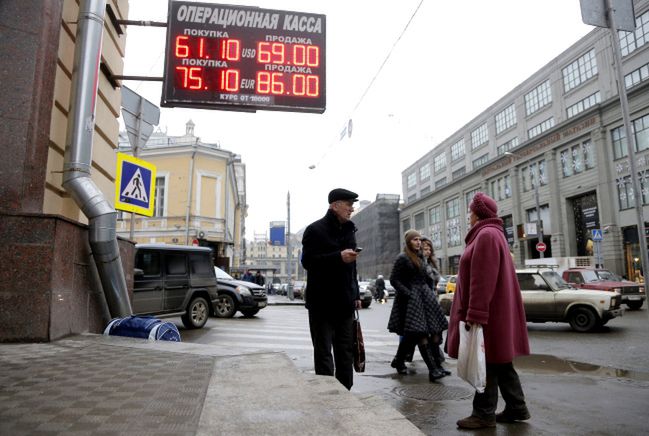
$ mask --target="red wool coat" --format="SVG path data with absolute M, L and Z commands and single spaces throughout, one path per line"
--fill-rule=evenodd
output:
M 451 310 L 447 341 L 447 353 L 457 359 L 459 343 L 459 321 L 467 321 L 483 325 L 486 359 L 487 363 L 510 363 L 517 355 L 526 355 L 530 353 L 524 309 L 520 290 L 512 258 L 503 231 L 502 220 L 497 217 L 478 221 L 471 229 L 465 238 L 466 248 L 460 259 L 459 271 L 456 290 Z

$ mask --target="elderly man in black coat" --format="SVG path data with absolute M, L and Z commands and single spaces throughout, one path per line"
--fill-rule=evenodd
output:
M 334 376 L 348 389 L 352 389 L 353 381 L 352 328 L 354 311 L 361 307 L 356 269 L 356 259 L 358 255 L 355 237 L 356 227 L 350 219 L 358 194 L 339 188 L 331 191 L 328 196 L 329 208 L 325 216 L 309 225 L 304 232 L 302 243 L 303 247 L 302 264 L 307 271 L 307 281 L 305 305 L 309 313 L 310 332 L 314 349 L 314 365 L 316 374 Z

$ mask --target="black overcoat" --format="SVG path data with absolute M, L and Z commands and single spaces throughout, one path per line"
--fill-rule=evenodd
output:
M 307 280 L 305 305 L 308 310 L 317 312 L 332 317 L 344 317 L 352 315 L 355 308 L 355 300 L 360 299 L 355 262 L 349 263 L 344 263 L 341 256 L 341 251 L 351 248 L 356 248 L 355 236 L 356 228 L 352 221 L 340 223 L 333 211 L 329 210 L 325 216 L 309 225 L 304 232 L 302 243 L 303 247 L 301 262 L 303 266 L 307 271 Z
M 425 269 L 417 267 L 408 257 L 405 253 L 400 253 L 396 260 L 390 278 L 390 282 L 395 289 L 395 297 L 388 325 L 388 330 L 403 336 L 407 334 L 424 335 L 438 334 L 448 328 L 448 323 L 431 289 L 432 281 Z

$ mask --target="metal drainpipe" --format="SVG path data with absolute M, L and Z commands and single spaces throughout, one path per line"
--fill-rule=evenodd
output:
M 78 18 L 67 131 L 63 181 L 62 185 L 75 201 L 89 221 L 89 241 L 111 316 L 122 317 L 133 315 L 129 299 L 116 236 L 116 212 L 93 181 L 90 175 L 97 91 L 105 8 L 106 0 L 81 0 Z

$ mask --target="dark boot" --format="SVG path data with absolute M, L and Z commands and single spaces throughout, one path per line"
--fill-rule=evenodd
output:
M 443 353 L 439 345 L 435 343 L 429 342 L 429 347 L 434 360 L 436 364 L 445 376 L 451 375 L 451 372 L 445 369 L 442 364 L 445 360 Z
M 429 371 L 429 381 L 433 382 L 445 376 L 445 375 L 440 369 L 437 365 L 435 361 L 431 352 L 430 348 L 427 343 L 422 344 L 420 343 L 418 347 L 421 355 L 427 366 Z
M 405 357 L 408 352 L 409 345 L 409 341 L 402 339 L 399 343 L 396 355 L 395 356 L 391 363 L 391 366 L 396 369 L 399 374 L 407 374 L 407 368 L 405 364 Z

